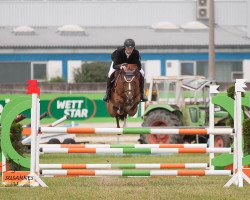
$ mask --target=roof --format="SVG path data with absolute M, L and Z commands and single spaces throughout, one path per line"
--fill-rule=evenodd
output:
M 111 48 L 121 46 L 125 38 L 133 38 L 136 42 L 136 47 L 144 49 L 153 49 L 170 48 L 174 47 L 179 48 L 185 47 L 186 48 L 197 48 L 208 45 L 209 39 L 208 30 L 185 30 L 181 28 L 177 30 L 157 30 L 150 27 L 143 27 L 83 27 L 85 34 L 76 34 L 68 32 L 68 34 L 61 34 L 57 27 L 32 27 L 34 30 L 34 34 L 14 34 L 13 29 L 18 27 L 0 27 L 0 48 L 4 49 L 13 48 L 81 48 L 86 49 Z M 247 38 L 247 31 L 246 27 L 234 26 L 225 26 L 221 27 L 217 26 L 215 30 L 215 42 L 217 46 L 234 48 L 245 47 L 250 48 L 250 38 Z

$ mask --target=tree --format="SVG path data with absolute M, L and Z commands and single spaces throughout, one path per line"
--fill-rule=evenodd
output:
M 85 63 L 81 65 L 81 68 L 75 70 L 74 75 L 74 79 L 76 83 L 87 82 L 106 82 L 107 78 L 108 70 L 109 72 L 110 63 L 108 62 L 92 62 L 90 63 Z

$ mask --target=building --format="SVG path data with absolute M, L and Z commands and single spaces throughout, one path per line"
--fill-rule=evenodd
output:
M 17 82 L 23 82 L 27 79 L 49 80 L 54 77 L 60 76 L 73 83 L 74 70 L 80 67 L 83 62 L 96 61 L 103 61 L 110 62 L 110 53 L 116 48 L 121 45 L 126 38 L 134 38 L 137 46 L 141 53 L 142 61 L 146 74 L 147 81 L 153 75 L 173 75 L 190 74 L 207 76 L 208 56 L 208 0 L 178 0 L 172 1 L 154 0 L 132 0 L 128 1 L 116 0 L 66 0 L 62 1 L 50 0 L 0 0 L 0 83 Z M 250 82 L 250 74 L 246 72 L 250 69 L 250 2 L 246 0 L 215 0 L 215 9 L 216 23 L 215 32 L 216 54 L 216 80 L 222 82 L 229 82 L 237 78 L 245 77 Z

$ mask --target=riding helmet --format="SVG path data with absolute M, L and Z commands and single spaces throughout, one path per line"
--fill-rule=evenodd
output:
M 135 43 L 133 39 L 126 39 L 124 42 L 124 46 L 128 48 L 134 48 L 135 47 Z

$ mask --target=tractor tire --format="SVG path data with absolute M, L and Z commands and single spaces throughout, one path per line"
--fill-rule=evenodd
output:
M 70 138 L 66 138 L 63 142 L 63 144 L 75 144 L 76 142 L 74 139 Z
M 163 126 L 167 127 L 168 126 L 172 127 L 175 126 L 179 126 L 181 125 L 180 121 L 178 117 L 172 113 L 164 110 L 156 110 L 151 112 L 146 116 L 142 125 L 144 127 Z M 141 133 L 139 141 L 142 144 L 150 144 L 169 143 L 183 143 L 183 136 L 177 135 L 162 135 L 154 134 L 142 135 Z
M 48 143 L 49 144 L 60 144 L 60 140 L 57 139 L 57 138 L 53 138 L 49 140 Z
M 222 147 L 230 147 L 231 143 L 231 139 L 229 135 L 215 135 L 214 138 L 214 147 L 219 147 L 217 148 Z

